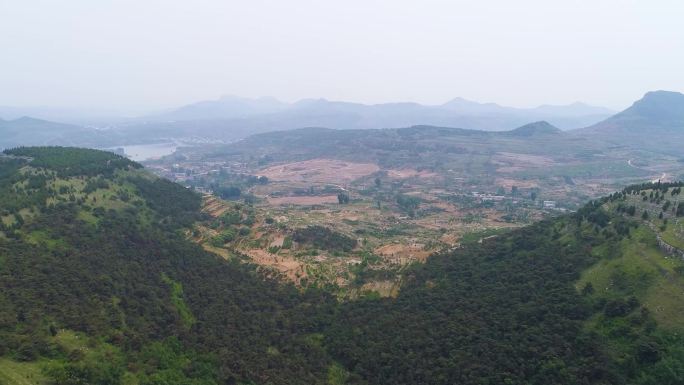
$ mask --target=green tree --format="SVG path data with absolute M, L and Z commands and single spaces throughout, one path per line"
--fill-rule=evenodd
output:
M 350 200 L 349 195 L 346 193 L 345 193 L 342 192 L 337 195 L 339 205 L 340 204 L 348 204 Z

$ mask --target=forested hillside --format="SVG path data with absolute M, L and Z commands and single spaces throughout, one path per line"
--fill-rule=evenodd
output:
M 329 363 L 320 347 L 312 346 L 308 334 L 317 328 L 311 309 L 325 309 L 326 296 L 300 294 L 292 288 L 261 279 L 247 266 L 222 262 L 185 239 L 182 226 L 199 215 L 200 198 L 185 188 L 137 170 L 140 166 L 116 155 L 88 150 L 23 148 L 7 153 L 32 158 L 0 158 L 2 232 L 0 236 L 0 354 L 13 360 L 41 366 L 45 383 L 68 384 L 107 384 L 130 383 L 150 384 L 275 383 L 322 383 Z
M 7 151 L 0 161 L 0 384 L 503 384 L 675 384 L 684 382 L 684 342 L 680 336 L 684 320 L 675 301 L 657 300 L 681 291 L 684 262 L 663 252 L 646 216 L 630 209 L 637 196 L 643 204 L 664 205 L 679 185 L 637 186 L 588 205 L 575 214 L 551 220 L 437 254 L 409 269 L 398 297 L 340 302 L 318 289 L 303 290 L 261 277 L 252 266 L 228 261 L 206 252 L 190 241 L 190 225 L 201 218 L 199 197 L 183 187 L 147 174 L 139 165 L 113 154 L 89 150 L 50 148 L 23 148 Z M 675 223 L 679 212 L 666 208 L 670 225 Z
M 684 264 L 680 258 L 674 260 L 659 251 L 653 236 L 642 223 L 606 211 L 607 200 L 589 204 L 575 216 L 546 221 L 451 252 L 433 255 L 426 264 L 415 269 L 396 300 L 377 303 L 369 301 L 344 305 L 328 344 L 329 351 L 364 380 L 357 383 L 524 384 L 678 384 L 684 380 L 684 341 L 681 336 L 682 319 L 680 309 Z M 673 301 L 653 295 L 675 297 Z

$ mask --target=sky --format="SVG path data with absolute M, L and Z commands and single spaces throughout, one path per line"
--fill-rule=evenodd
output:
M 311 97 L 368 103 L 408 101 L 437 105 L 455 97 L 519 107 L 580 101 L 622 110 L 651 89 L 684 90 L 684 2 L 680 0 L 449 0 L 66 0 L 0 0 L 0 106 L 52 106 L 133 110 L 166 108 L 230 94 L 248 97 L 272 96 L 288 102 Z

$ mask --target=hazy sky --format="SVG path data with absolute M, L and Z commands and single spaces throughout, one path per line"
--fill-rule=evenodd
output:
M 440 1 L 436 0 L 133 0 L 0 0 L 0 105 L 97 106 L 131 109 L 165 107 L 232 94 L 250 97 L 269 95 L 288 101 L 309 97 L 365 102 L 410 101 L 437 104 L 457 96 L 515 106 L 568 103 L 579 100 L 622 109 L 650 89 L 684 90 L 684 0 L 563 0 Z

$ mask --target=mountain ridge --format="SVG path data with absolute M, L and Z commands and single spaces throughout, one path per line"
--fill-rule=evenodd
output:
M 275 129 L 294 128 L 305 126 L 327 126 L 333 128 L 387 128 L 416 125 L 458 126 L 486 130 L 502 130 L 511 129 L 531 121 L 548 120 L 563 128 L 579 127 L 591 120 L 597 121 L 602 117 L 606 117 L 613 112 L 601 107 L 595 107 L 580 103 L 557 106 L 543 105 L 533 108 L 520 108 L 506 107 L 493 103 L 480 103 L 461 98 L 455 98 L 441 105 L 425 105 L 413 102 L 405 102 L 370 104 L 330 100 L 322 98 L 303 99 L 293 103 L 283 103 L 272 98 L 260 99 L 238 98 L 221 98 L 213 101 L 204 101 L 180 107 L 164 114 L 148 117 L 154 119 L 176 120 L 180 117 L 187 120 L 219 119 L 224 120 L 242 119 L 252 124 L 271 124 Z M 241 110 L 239 114 L 233 112 Z

